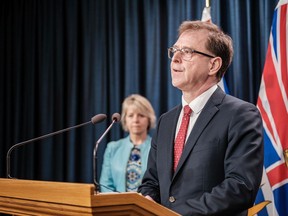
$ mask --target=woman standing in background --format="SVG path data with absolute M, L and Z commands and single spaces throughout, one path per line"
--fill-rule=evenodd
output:
M 150 129 L 155 127 L 156 118 L 154 110 L 150 102 L 143 96 L 136 94 L 132 94 L 123 101 L 122 106 L 122 115 L 121 123 L 124 131 L 129 132 L 128 136 L 116 141 L 112 141 L 108 143 L 105 151 L 100 179 L 101 192 L 108 192 L 115 191 L 119 192 L 132 191 L 136 192 L 139 185 L 141 184 L 142 178 L 147 167 L 147 160 L 150 149 L 151 138 L 148 133 Z

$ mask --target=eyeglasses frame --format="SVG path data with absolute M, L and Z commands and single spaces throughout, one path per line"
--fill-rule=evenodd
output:
M 169 55 L 169 51 L 170 53 L 172 48 L 174 50 L 173 55 L 174 57 L 174 53 L 177 53 L 175 52 L 180 51 L 182 55 L 183 52 L 183 49 L 187 49 L 191 51 L 191 58 L 189 60 L 192 58 L 192 54 L 195 53 L 208 57 L 213 58 L 217 57 L 215 56 L 213 56 L 199 51 L 192 49 L 188 47 L 181 48 L 169 47 L 168 50 L 168 58 L 172 59 Z

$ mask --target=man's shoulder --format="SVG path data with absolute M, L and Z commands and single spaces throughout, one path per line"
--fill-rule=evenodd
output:
M 232 105 L 235 106 L 241 106 L 256 107 L 253 103 L 249 102 L 234 96 L 230 95 L 227 94 L 224 99 L 223 102 L 225 104 L 230 104 L 232 107 Z
M 161 115 L 161 118 L 169 118 L 173 116 L 178 113 L 180 113 L 182 106 L 181 104 L 180 104 L 176 106 L 166 112 Z

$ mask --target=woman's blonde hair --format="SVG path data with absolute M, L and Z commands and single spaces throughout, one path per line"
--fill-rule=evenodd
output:
M 128 108 L 134 107 L 137 110 L 142 114 L 147 117 L 148 117 L 149 121 L 149 125 L 148 126 L 147 131 L 150 129 L 155 127 L 156 121 L 156 117 L 155 112 L 150 102 L 144 97 L 138 94 L 133 94 L 125 98 L 125 99 L 122 104 L 122 108 L 121 121 L 122 127 L 124 131 L 128 131 L 125 120 L 126 118 Z

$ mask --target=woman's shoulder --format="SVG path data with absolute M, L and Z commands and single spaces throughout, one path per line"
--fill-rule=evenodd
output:
M 152 137 L 150 136 L 152 135 L 147 134 L 146 142 L 151 142 Z
M 112 149 L 116 148 L 120 148 L 124 146 L 124 144 L 130 143 L 129 138 L 127 137 L 123 138 L 120 139 L 115 141 L 110 141 L 107 145 L 107 149 L 108 147 L 110 148 L 114 148 Z

